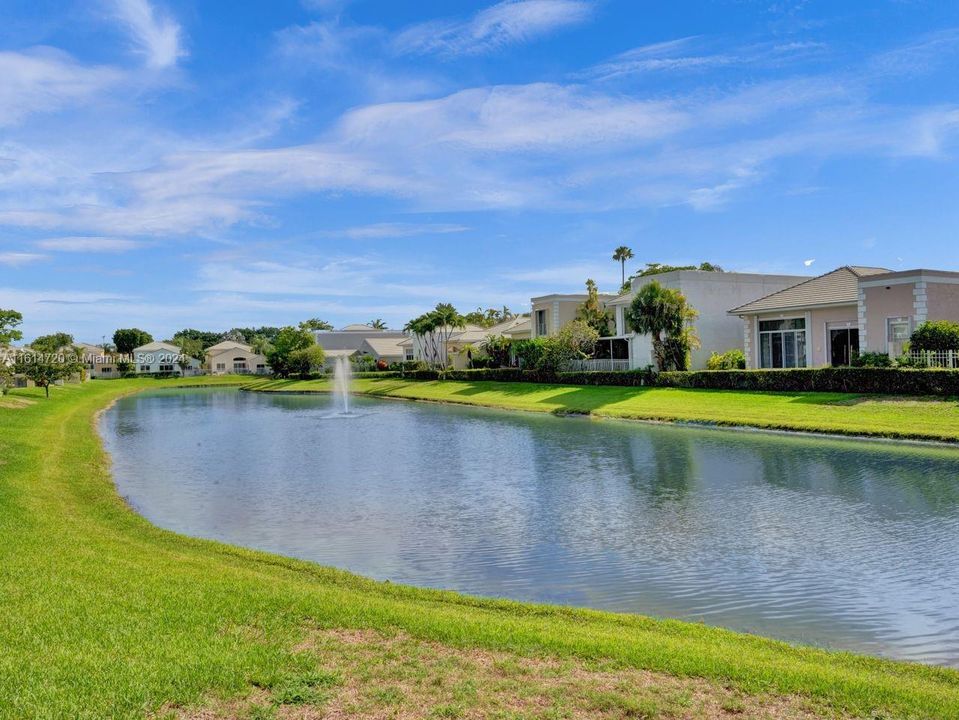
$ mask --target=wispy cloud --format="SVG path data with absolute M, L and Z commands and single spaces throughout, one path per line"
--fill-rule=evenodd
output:
M 187 54 L 182 45 L 182 28 L 173 18 L 160 11 L 147 0 L 108 0 L 115 17 L 129 33 L 137 52 L 144 56 L 147 67 L 161 69 L 175 65 L 180 58 Z
M 123 238 L 87 236 L 67 236 L 40 240 L 35 243 L 37 247 L 46 250 L 68 252 L 121 252 L 139 248 L 141 244 L 133 240 Z
M 529 41 L 566 27 L 584 22 L 592 15 L 592 5 L 582 0 L 508 0 L 485 9 L 465 20 L 439 20 L 414 25 L 401 32 L 393 41 L 394 49 L 401 54 L 437 54 L 443 56 L 472 55 L 491 52 L 506 46 Z
M 0 127 L 16 124 L 33 113 L 57 111 L 74 104 L 87 102 L 99 94 L 117 84 L 123 77 L 122 73 L 110 67 L 83 65 L 65 52 L 47 47 L 39 47 L 21 52 L 0 52 Z
M 33 253 L 21 252 L 0 252 L 0 265 L 6 265 L 16 267 L 46 259 L 45 255 Z
M 342 237 L 360 240 L 396 238 L 433 235 L 441 235 L 468 231 L 470 228 L 462 225 L 442 223 L 412 223 L 395 222 L 391 223 L 378 223 L 335 230 L 327 231 L 322 234 L 328 237 Z

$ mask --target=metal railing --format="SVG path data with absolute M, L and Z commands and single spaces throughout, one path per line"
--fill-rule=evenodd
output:
M 959 351 L 951 350 L 936 351 L 928 350 L 914 350 L 908 353 L 908 357 L 916 364 L 925 367 L 932 368 L 959 369 Z
M 612 372 L 619 371 L 625 371 L 630 369 L 630 361 L 627 359 L 585 359 L 570 361 L 567 366 L 567 370 L 575 372 L 588 371 Z

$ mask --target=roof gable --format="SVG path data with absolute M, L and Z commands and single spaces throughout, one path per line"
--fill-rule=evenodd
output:
M 888 269 L 857 266 L 844 266 L 825 274 L 806 280 L 733 309 L 728 313 L 740 315 L 817 306 L 830 305 L 857 304 L 858 300 L 859 279 L 863 277 L 888 273 Z

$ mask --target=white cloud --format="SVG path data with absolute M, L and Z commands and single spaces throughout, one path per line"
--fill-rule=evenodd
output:
M 36 242 L 37 247 L 46 250 L 69 252 L 122 252 L 140 247 L 140 243 L 125 238 L 86 236 L 70 236 L 45 239 Z
M 580 0 L 506 0 L 483 10 L 466 20 L 433 21 L 414 25 L 401 32 L 394 40 L 393 44 L 396 51 L 402 54 L 436 54 L 447 56 L 481 54 L 497 50 L 505 46 L 529 41 L 563 28 L 586 21 L 593 14 L 590 3 Z
M 324 236 L 335 237 L 344 237 L 358 240 L 396 238 L 431 235 L 437 235 L 466 232 L 471 228 L 462 225 L 438 223 L 408 223 L 396 222 L 394 223 L 378 223 L 324 232 Z
M 41 254 L 21 252 L 0 252 L 0 265 L 6 265 L 16 267 L 45 259 L 47 257 Z
M 186 55 L 186 51 L 182 48 L 182 29 L 174 19 L 161 13 L 147 0 L 109 0 L 116 18 L 130 34 L 137 52 L 145 57 L 146 65 L 151 68 L 160 69 L 175 65 L 178 59 Z
M 123 76 L 118 70 L 101 66 L 86 66 L 79 63 L 66 53 L 49 47 L 37 47 L 23 52 L 0 52 L 0 127 L 12 125 L 20 122 L 29 115 L 40 112 L 54 112 L 75 104 L 88 102 L 96 96 L 119 82 Z

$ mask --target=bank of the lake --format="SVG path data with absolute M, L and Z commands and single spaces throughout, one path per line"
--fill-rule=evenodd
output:
M 132 512 L 115 492 L 107 459 L 93 424 L 95 415 L 119 396 L 142 389 L 172 386 L 169 381 L 129 380 L 56 388 L 48 402 L 36 390 L 16 391 L 0 403 L 0 643 L 0 718 L 194 716 L 204 704 L 225 717 L 269 716 L 277 707 L 300 703 L 351 716 L 518 717 L 805 717 L 816 716 L 959 717 L 959 672 L 805 648 L 693 624 L 570 609 L 490 601 L 375 582 L 312 564 L 186 537 L 158 529 Z
M 532 383 L 494 382 L 414 381 L 392 378 L 374 379 L 358 378 L 353 381 L 354 392 L 383 397 L 468 404 L 515 410 L 669 422 L 680 422 L 856 436 L 950 442 L 959 442 L 959 403 L 956 399 L 873 396 L 833 393 L 784 393 L 661 388 L 555 385 Z M 267 392 L 330 392 L 331 382 L 324 380 L 257 380 L 248 389 Z

